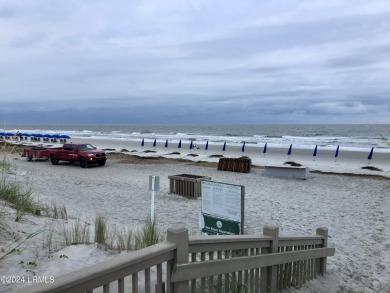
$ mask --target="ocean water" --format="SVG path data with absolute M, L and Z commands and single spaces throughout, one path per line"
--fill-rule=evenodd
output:
M 49 134 L 66 134 L 74 138 L 99 139 L 104 139 L 128 141 L 155 140 L 164 142 L 167 138 L 169 142 L 192 141 L 198 145 L 207 141 L 211 144 L 222 144 L 226 141 L 228 145 L 240 144 L 244 143 L 262 146 L 266 143 L 270 146 L 285 147 L 291 144 L 295 147 L 306 148 L 312 148 L 316 145 L 323 148 L 334 148 L 339 145 L 345 149 L 355 149 L 359 150 L 374 147 L 385 151 L 390 150 L 390 124 L 384 125 L 315 125 L 305 124 L 303 125 L 8 125 L 4 126 L 6 132 L 19 132 Z

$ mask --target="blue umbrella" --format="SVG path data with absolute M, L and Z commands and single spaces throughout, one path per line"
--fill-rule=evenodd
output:
M 242 153 L 244 153 L 245 149 L 245 142 L 243 142 L 242 149 Z
M 4 132 L 0 132 L 0 136 L 4 136 L 6 134 Z
M 168 139 L 166 139 L 165 146 L 166 149 L 168 146 Z
M 225 141 L 223 146 L 222 151 L 225 152 L 226 148 L 226 141 Z
M 317 156 L 317 146 L 316 144 L 313 154 L 314 159 L 315 161 L 315 157 Z
M 156 138 L 153 143 L 153 147 L 156 147 Z
M 181 141 L 180 139 L 178 146 L 179 150 L 181 147 Z
M 373 155 L 374 147 L 372 147 L 368 157 L 369 163 L 370 165 L 370 161 L 372 160 Z
M 70 139 L 71 137 L 67 135 L 60 135 L 60 138 L 65 139 Z
M 292 144 L 290 144 L 290 146 L 288 150 L 288 154 L 287 152 L 288 156 L 290 156 L 292 152 Z
M 267 142 L 264 146 L 263 150 L 264 158 L 267 151 Z
M 7 132 L 9 133 L 5 133 L 5 136 L 14 136 L 14 133 L 13 133 Z
M 206 152 L 208 150 L 208 146 L 209 142 L 207 140 L 205 147 Z
M 42 134 L 36 134 L 33 136 L 40 138 L 44 137 L 43 136 Z M 54 137 L 54 136 L 53 135 L 53 137 Z
M 335 161 L 336 161 L 339 154 L 339 144 L 336 149 L 335 156 Z
M 193 141 L 191 140 L 189 148 L 191 150 L 193 147 Z
M 48 134 L 44 134 L 43 137 L 48 138 L 52 138 L 55 136 Z
M 144 139 L 142 139 L 141 143 L 142 149 L 144 146 Z
M 56 139 L 60 139 L 62 137 L 58 134 L 55 134 L 51 136 Z

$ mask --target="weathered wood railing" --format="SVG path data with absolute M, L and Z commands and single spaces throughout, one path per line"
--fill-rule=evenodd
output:
M 90 292 L 99 287 L 104 293 L 113 292 L 159 292 L 191 293 L 200 292 L 237 292 L 237 288 L 243 292 L 276 292 L 293 286 L 298 287 L 319 275 L 323 275 L 326 271 L 326 258 L 335 254 L 335 248 L 327 248 L 327 230 L 323 228 L 317 229 L 317 235 L 306 237 L 284 237 L 278 235 L 279 229 L 274 227 L 265 226 L 262 235 L 216 236 L 206 236 L 188 237 L 188 232 L 185 228 L 168 229 L 167 241 L 138 251 L 132 252 L 92 266 L 57 277 L 53 284 L 38 284 L 17 289 L 14 293 L 39 292 Z M 140 289 L 138 284 L 141 279 L 143 284 Z

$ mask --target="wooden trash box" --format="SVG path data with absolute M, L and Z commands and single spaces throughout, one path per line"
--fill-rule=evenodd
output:
M 170 193 L 186 196 L 190 198 L 197 198 L 201 196 L 201 180 L 211 180 L 212 177 L 187 174 L 180 174 L 178 175 L 173 175 L 168 177 L 170 181 Z
M 218 170 L 225 171 L 239 172 L 246 173 L 250 173 L 251 169 L 251 159 L 247 157 L 243 157 L 239 158 L 221 158 L 219 161 L 218 166 Z

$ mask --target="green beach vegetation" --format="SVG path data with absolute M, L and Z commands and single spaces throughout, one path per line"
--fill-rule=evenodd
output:
M 38 202 L 31 187 L 22 185 L 21 183 L 11 179 L 10 175 L 15 173 L 7 155 L 14 152 L 16 149 L 5 144 L 1 147 L 0 174 L 0 214 L 0 245 L 3 249 L 0 253 L 1 258 L 13 253 L 20 254 L 25 250 L 27 246 L 31 247 L 31 241 L 36 246 L 35 250 L 43 250 L 39 253 L 49 257 L 53 253 L 67 246 L 81 244 L 97 244 L 98 248 L 117 252 L 137 250 L 163 241 L 165 236 L 158 224 L 157 220 L 151 221 L 149 217 L 144 220 L 141 225 L 133 228 L 124 228 L 108 223 L 104 217 L 98 216 L 93 220 L 83 220 L 69 216 L 65 206 L 54 203 L 47 204 Z M 12 229 L 12 221 L 20 222 L 28 213 L 38 217 L 47 219 L 45 226 L 40 228 L 25 236 Z

